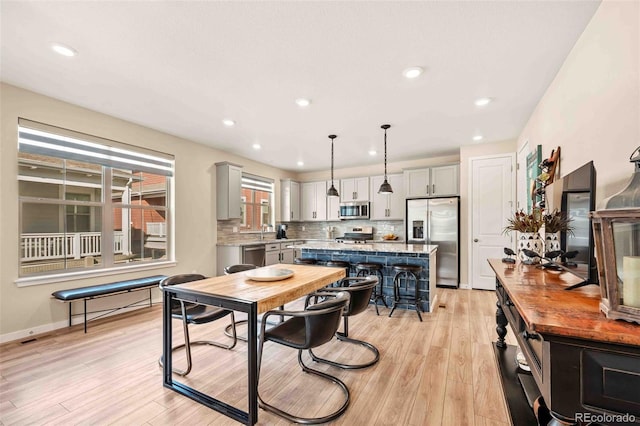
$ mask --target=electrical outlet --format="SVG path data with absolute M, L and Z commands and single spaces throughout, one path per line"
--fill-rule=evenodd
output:
M 232 229 L 232 232 L 237 233 L 238 231 L 238 227 L 234 226 Z
M 305 231 L 306 229 L 306 227 L 304 226 L 302 226 L 302 231 Z

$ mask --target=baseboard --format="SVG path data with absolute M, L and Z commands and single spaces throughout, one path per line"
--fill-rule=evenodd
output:
M 15 342 L 19 342 L 32 339 L 40 335 L 50 333 L 57 330 L 69 327 L 68 319 L 63 320 L 9 333 L 0 335 L 0 344 Z M 122 308 L 115 312 L 103 315 L 100 318 L 104 318 L 129 312 L 137 309 L 148 308 L 148 305 L 144 306 L 134 306 L 126 308 Z M 84 315 L 79 315 L 72 317 L 72 325 L 84 324 Z M 95 317 L 100 316 L 100 312 L 93 314 L 88 314 L 87 317 L 89 321 Z M 91 324 L 89 323 L 88 327 L 90 328 Z
M 464 289 L 471 289 L 471 286 L 469 284 L 465 283 L 460 283 L 459 288 Z

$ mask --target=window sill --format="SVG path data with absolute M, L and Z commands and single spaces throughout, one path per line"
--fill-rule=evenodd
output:
M 176 266 L 177 261 L 161 261 L 142 265 L 138 265 L 123 267 L 106 268 L 98 270 L 73 272 L 57 274 L 18 278 L 14 283 L 19 287 L 26 287 L 30 286 L 85 279 L 124 274 L 147 270 L 160 269 Z

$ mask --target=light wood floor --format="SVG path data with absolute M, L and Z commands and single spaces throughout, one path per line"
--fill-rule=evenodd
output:
M 318 369 L 329 371 L 341 378 L 351 390 L 351 404 L 346 414 L 333 423 L 343 425 L 507 425 L 508 419 L 490 342 L 495 340 L 495 295 L 491 291 L 439 289 L 436 309 L 420 323 L 414 311 L 397 311 L 391 319 L 385 307 L 377 317 L 373 308 L 350 319 L 350 335 L 374 343 L 382 353 L 380 362 L 367 370 L 345 371 L 317 364 Z M 163 387 L 160 368 L 157 363 L 162 341 L 161 305 L 91 323 L 87 335 L 80 326 L 25 343 L 11 343 L 0 346 L 0 423 L 4 425 L 47 424 L 80 424 L 163 425 L 167 424 L 212 425 L 236 424 L 231 420 Z M 302 373 L 297 364 L 296 351 L 267 342 L 260 385 L 261 395 L 271 403 L 306 416 L 323 415 L 340 403 L 341 392 L 331 384 Z M 200 390 L 213 393 L 226 402 L 246 408 L 246 344 L 240 342 L 233 351 L 205 346 L 194 347 L 194 371 L 183 382 Z M 340 359 L 366 359 L 368 352 L 340 342 L 331 342 L 317 352 Z M 192 327 L 192 339 L 213 337 L 225 340 L 221 332 L 225 319 L 215 323 Z M 260 410 L 259 425 L 286 424 L 281 418 Z M 177 343 L 181 338 L 179 323 L 174 322 Z M 181 353 L 174 358 L 177 364 L 183 360 Z

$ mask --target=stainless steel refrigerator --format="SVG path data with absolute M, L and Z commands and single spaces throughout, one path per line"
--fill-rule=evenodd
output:
M 459 197 L 448 197 L 446 198 L 438 198 L 406 199 L 406 237 L 408 243 L 419 244 L 430 244 L 438 246 L 436 258 L 436 286 L 459 287 L 459 216 Z

